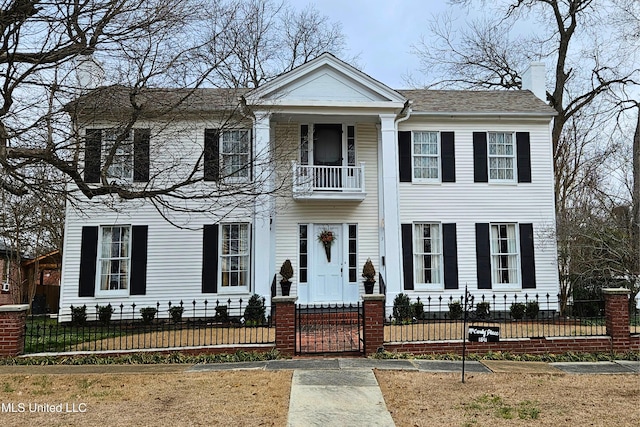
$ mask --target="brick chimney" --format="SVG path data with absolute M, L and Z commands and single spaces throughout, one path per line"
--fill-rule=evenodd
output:
M 532 62 L 522 76 L 522 90 L 529 90 L 537 97 L 547 103 L 546 90 L 546 83 L 545 66 L 543 62 Z

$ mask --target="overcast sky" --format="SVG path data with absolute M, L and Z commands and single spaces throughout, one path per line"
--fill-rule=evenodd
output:
M 399 89 L 408 87 L 402 77 L 408 73 L 416 73 L 419 65 L 416 56 L 410 53 L 412 43 L 417 42 L 422 34 L 427 34 L 425 27 L 433 14 L 442 12 L 450 8 L 446 0 L 319 0 L 312 2 L 321 14 L 329 16 L 331 20 L 341 22 L 349 49 L 348 55 L 358 55 L 358 66 L 366 73 L 393 88 Z M 292 4 L 299 8 L 309 4 L 308 0 L 291 0 Z M 466 11 L 459 11 L 459 15 L 465 15 Z

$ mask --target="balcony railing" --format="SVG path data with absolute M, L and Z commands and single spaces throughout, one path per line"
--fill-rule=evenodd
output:
M 365 163 L 360 161 L 359 166 L 330 166 L 308 165 L 300 165 L 296 162 L 292 162 L 293 172 L 293 194 L 294 198 L 303 199 L 332 199 L 363 200 L 365 196 L 364 171 Z

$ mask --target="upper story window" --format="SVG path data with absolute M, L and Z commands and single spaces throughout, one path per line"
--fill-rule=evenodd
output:
M 133 163 L 134 157 L 134 150 L 132 133 L 123 134 L 115 131 L 106 131 L 103 139 L 102 160 L 103 166 L 108 164 L 107 173 L 107 177 L 129 181 L 133 180 L 133 173 L 134 167 Z M 115 151 L 110 163 L 107 163 L 110 155 L 115 145 Z
M 412 132 L 413 144 L 412 157 L 413 155 L 413 177 L 414 181 L 439 181 L 440 177 L 440 148 L 438 132 L 418 131 Z
M 128 224 L 119 226 L 104 226 L 100 228 L 98 251 L 98 266 L 99 292 L 116 294 L 123 293 L 128 294 L 130 277 L 130 266 L 131 228 Z
M 519 286 L 519 249 L 518 238 L 516 230 L 516 224 L 491 224 L 491 240 L 490 238 L 491 254 L 492 280 L 495 285 L 510 285 Z
M 249 172 L 250 143 L 248 130 L 230 130 L 222 132 L 221 139 L 221 149 L 222 173 L 224 177 L 237 178 L 249 178 Z
M 489 181 L 514 181 L 516 177 L 515 169 L 516 161 L 516 154 L 514 137 L 513 133 L 507 132 L 488 132 L 488 153 L 489 175 Z
M 250 178 L 251 172 L 251 142 L 250 131 L 246 129 L 223 130 L 217 129 L 205 129 L 204 142 L 204 181 L 217 181 L 221 179 L 240 179 L 242 180 Z

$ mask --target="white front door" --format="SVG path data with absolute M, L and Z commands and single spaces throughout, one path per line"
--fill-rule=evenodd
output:
M 343 298 L 343 248 L 344 236 L 342 236 L 343 228 L 341 224 L 326 224 L 322 225 L 313 225 L 313 242 L 313 253 L 312 257 L 313 263 L 311 266 L 309 286 L 310 302 L 313 303 L 342 302 Z M 332 233 L 334 240 L 330 246 L 328 255 L 324 244 L 317 238 L 324 232 L 328 232 Z

